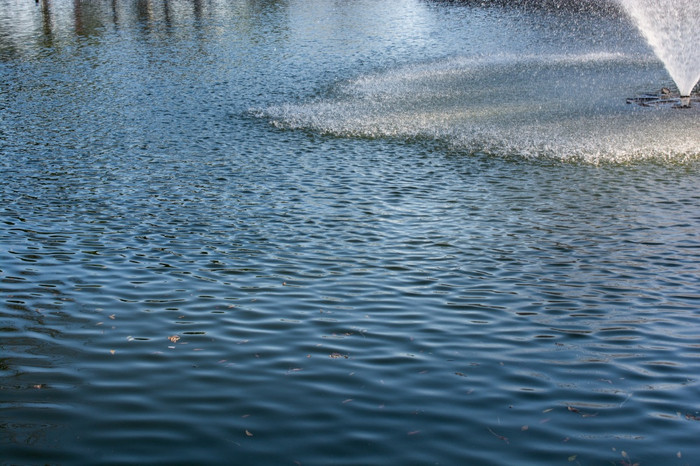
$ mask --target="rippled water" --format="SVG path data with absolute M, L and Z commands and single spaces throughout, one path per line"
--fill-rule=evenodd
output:
M 672 84 L 631 24 L 609 9 L 561 9 L 415 1 L 305 1 L 35 2 L 0 1 L 0 456 L 2 464 L 694 464 L 700 453 L 700 171 L 697 109 L 646 108 L 625 104 L 625 97 Z

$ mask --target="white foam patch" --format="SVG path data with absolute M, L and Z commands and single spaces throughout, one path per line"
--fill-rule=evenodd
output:
M 460 150 L 510 156 L 539 157 L 590 162 L 625 162 L 648 159 L 683 161 L 700 159 L 700 109 L 648 108 L 626 103 L 626 98 L 641 90 L 641 85 L 662 87 L 652 61 L 622 54 L 601 52 L 577 55 L 536 56 L 454 57 L 435 62 L 417 64 L 356 78 L 336 84 L 328 96 L 297 104 L 288 104 L 255 110 L 255 114 L 282 128 L 304 129 L 345 137 L 420 139 L 434 139 Z

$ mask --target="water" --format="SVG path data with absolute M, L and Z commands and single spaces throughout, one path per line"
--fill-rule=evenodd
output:
M 693 464 L 700 453 L 700 358 L 699 117 L 697 111 L 627 105 L 624 98 L 669 84 L 666 71 L 618 10 L 405 1 L 212 1 L 44 3 L 2 0 L 0 11 L 0 294 L 0 456 L 2 464 L 607 464 Z
M 537 55 L 509 54 L 484 57 L 451 57 L 362 76 L 337 86 L 328 96 L 300 103 L 289 103 L 260 110 L 258 115 L 268 118 L 279 128 L 309 128 L 321 133 L 350 137 L 390 137 L 439 140 L 460 151 L 529 157 L 584 161 L 591 163 L 638 161 L 644 159 L 696 160 L 700 152 L 698 142 L 698 109 L 689 109 L 686 114 L 670 108 L 660 112 L 632 109 L 621 96 L 625 89 L 619 86 L 620 74 L 633 84 L 641 64 L 637 59 L 618 53 L 584 53 Z
M 638 27 L 657 55 L 664 63 L 668 71 L 674 80 L 682 96 L 688 96 L 700 79 L 700 50 L 697 46 L 700 42 L 700 33 L 697 26 L 700 21 L 700 3 L 690 0 L 678 0 L 663 2 L 652 0 L 621 0 L 622 6 L 634 20 Z

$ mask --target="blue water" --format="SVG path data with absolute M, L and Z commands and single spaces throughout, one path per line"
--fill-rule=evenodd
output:
M 697 109 L 645 108 L 624 103 L 626 97 L 673 84 L 633 26 L 613 8 L 564 8 L 408 0 L 83 2 L 0 0 L 0 464 L 648 464 L 695 464 L 700 453 L 700 116 Z

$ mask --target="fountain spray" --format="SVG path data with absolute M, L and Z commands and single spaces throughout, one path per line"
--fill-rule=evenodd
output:
M 663 63 L 680 91 L 680 101 L 677 107 L 686 108 L 691 107 L 691 94 L 694 87 L 700 79 L 700 49 L 698 45 L 700 41 L 700 2 L 696 0 L 618 0 L 623 8 L 632 19 L 655 53 Z

